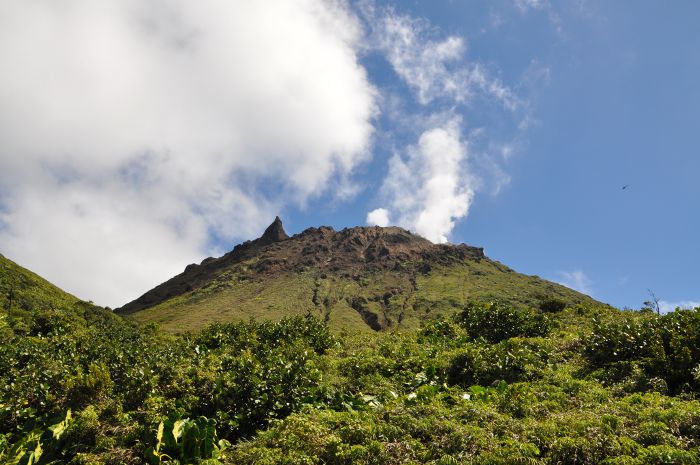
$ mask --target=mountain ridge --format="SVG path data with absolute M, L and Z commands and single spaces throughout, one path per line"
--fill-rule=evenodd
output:
M 208 257 L 198 264 L 190 264 L 180 273 L 115 311 L 123 315 L 131 315 L 143 322 L 155 321 L 174 330 L 194 329 L 212 321 L 226 321 L 252 318 L 275 319 L 291 314 L 313 314 L 336 326 L 381 330 L 418 326 L 422 320 L 455 311 L 469 300 L 490 300 L 504 294 L 512 296 L 514 303 L 534 307 L 543 296 L 552 294 L 568 303 L 596 302 L 588 296 L 536 277 L 527 277 L 485 256 L 483 248 L 462 244 L 435 244 L 400 227 L 358 226 L 337 231 L 329 226 L 313 227 L 288 237 L 278 216 L 260 238 L 237 245 L 229 252 L 218 258 Z

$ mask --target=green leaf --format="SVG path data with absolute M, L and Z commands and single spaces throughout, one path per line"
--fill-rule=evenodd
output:
M 208 424 L 203 427 L 202 436 L 202 458 L 212 458 L 216 449 L 216 430 L 213 424 Z
M 183 431 L 183 426 L 188 422 L 188 418 L 183 420 L 178 420 L 173 423 L 172 431 L 172 435 L 174 439 L 176 444 L 178 443 L 180 438 L 181 438 Z
M 52 433 L 52 439 L 59 439 L 65 431 L 68 426 L 72 420 L 71 410 L 68 409 L 64 420 L 54 425 L 53 425 L 48 428 Z
M 183 459 L 192 459 L 197 458 L 200 454 L 201 431 L 197 424 L 193 422 L 188 422 L 182 433 L 181 450 Z
M 218 442 L 218 446 L 219 452 L 222 452 L 228 449 L 231 445 L 231 444 L 228 440 L 224 439 L 220 439 Z
M 35 450 L 29 455 L 28 460 L 25 465 L 33 465 L 37 464 L 43 453 L 43 448 L 42 450 L 41 442 L 37 442 L 37 444 Z
M 159 465 L 161 461 L 159 455 L 153 447 L 148 447 L 145 453 L 145 457 L 150 464 L 155 465 Z
M 158 452 L 160 451 L 160 448 L 163 442 L 164 424 L 165 423 L 161 422 L 159 424 L 157 433 L 156 438 L 156 444 L 155 451 Z

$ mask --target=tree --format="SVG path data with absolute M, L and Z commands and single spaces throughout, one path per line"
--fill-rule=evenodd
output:
M 648 288 L 648 292 L 651 298 L 651 300 L 643 302 L 643 304 L 645 307 L 650 309 L 660 315 L 660 309 L 659 300 L 656 296 L 654 292 Z

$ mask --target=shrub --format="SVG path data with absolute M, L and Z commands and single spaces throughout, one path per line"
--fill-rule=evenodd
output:
M 440 319 L 435 319 L 424 322 L 421 329 L 418 334 L 418 342 L 422 343 L 426 342 L 434 344 L 455 345 L 459 344 L 463 338 L 464 335 L 462 330 L 451 322 Z
M 494 303 L 466 305 L 456 321 L 432 320 L 419 331 L 334 337 L 324 323 L 312 318 L 291 318 L 276 322 L 218 324 L 192 335 L 176 336 L 162 334 L 155 326 L 138 327 L 117 316 L 83 302 L 71 308 L 0 311 L 0 463 L 113 464 L 143 463 L 145 451 L 149 461 L 177 463 L 334 464 L 462 463 L 467 464 L 604 464 L 628 465 L 700 463 L 700 404 L 689 390 L 700 388 L 700 324 L 698 311 L 679 311 L 663 316 L 581 306 L 556 315 Z M 549 334 L 553 323 L 571 317 L 558 337 L 531 337 Z M 628 395 L 628 390 L 654 390 Z M 220 438 L 236 443 L 230 449 Z
M 593 366 L 599 367 L 619 362 L 638 361 L 646 360 L 653 364 L 664 357 L 663 342 L 660 335 L 658 318 L 652 314 L 643 316 L 628 313 L 621 314 L 613 319 L 603 320 L 595 317 L 593 321 L 593 330 L 584 343 L 584 353 Z
M 288 317 L 276 322 L 269 321 L 244 323 L 240 322 L 222 324 L 216 323 L 204 328 L 194 339 L 194 343 L 199 346 L 210 350 L 224 349 L 230 353 L 238 353 L 247 349 L 253 349 L 257 347 L 278 347 L 299 340 L 303 340 L 318 354 L 322 354 L 334 345 L 335 341 L 326 324 L 317 318 L 309 316 L 305 317 Z
M 291 318 L 277 322 L 219 325 L 211 328 L 195 342 L 204 346 L 217 349 L 202 355 L 206 369 L 194 374 L 193 387 L 196 403 L 193 407 L 193 413 L 219 419 L 222 433 L 245 437 L 263 426 L 271 419 L 285 417 L 300 405 L 315 398 L 320 376 L 320 372 L 314 363 L 318 351 L 325 351 L 330 346 L 332 339 L 326 326 L 311 319 Z
M 80 372 L 66 381 L 65 386 L 68 392 L 69 401 L 72 407 L 81 407 L 86 405 L 91 402 L 105 400 L 112 394 L 113 384 L 108 368 L 102 363 L 91 363 L 88 368 L 88 372 L 84 373 Z
M 557 313 L 562 311 L 566 308 L 567 304 L 566 302 L 562 300 L 555 297 L 548 297 L 542 299 L 539 304 L 539 309 L 544 312 L 549 313 Z
M 642 450 L 639 455 L 640 464 L 645 465 L 671 464 L 676 465 L 695 465 L 700 463 L 700 456 L 697 452 L 689 451 L 670 446 L 661 445 L 657 446 L 651 446 Z
M 698 378 L 694 371 L 700 369 L 700 307 L 694 310 L 677 310 L 661 317 L 660 331 L 666 356 L 666 362 L 664 376 L 672 392 L 677 392 L 683 389 L 694 389 L 700 393 L 700 383 L 696 382 Z
M 512 338 L 491 346 L 477 345 L 469 345 L 459 354 L 453 358 L 448 369 L 448 383 L 466 386 L 478 384 L 483 385 L 490 385 L 501 380 L 509 383 L 532 380 L 541 377 L 548 364 L 552 348 L 551 342 L 544 339 L 534 339 Z
M 660 317 L 651 313 L 639 313 L 623 312 L 606 319 L 594 318 L 592 333 L 584 339 L 584 353 L 592 369 L 603 368 L 598 374 L 614 381 L 630 376 L 638 366 L 642 371 L 641 375 L 646 379 L 635 383 L 639 388 L 657 390 L 668 390 L 674 394 L 684 390 L 699 390 L 695 372 L 700 362 L 700 309 L 695 310 L 679 310 Z
M 472 339 L 482 338 L 491 343 L 496 343 L 512 337 L 535 337 L 546 336 L 552 328 L 552 323 L 549 317 L 543 313 L 527 309 L 513 307 L 498 301 L 486 303 L 470 302 L 464 308 L 456 317 L 458 324 L 464 328 Z

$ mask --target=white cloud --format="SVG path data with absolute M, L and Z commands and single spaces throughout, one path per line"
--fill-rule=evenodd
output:
M 689 300 L 679 301 L 669 302 L 671 301 L 659 300 L 659 308 L 662 313 L 666 313 L 673 312 L 676 308 L 687 309 L 691 309 L 700 308 L 700 301 L 695 301 Z
M 476 92 L 484 93 L 499 101 L 508 109 L 514 110 L 520 105 L 514 93 L 497 79 L 490 76 L 482 65 L 476 62 L 468 63 L 465 59 L 467 45 L 463 37 L 452 35 L 442 38 L 435 38 L 434 28 L 427 21 L 396 13 L 391 9 L 378 9 L 366 3 L 363 12 L 371 30 L 370 40 L 372 46 L 382 52 L 398 76 L 413 90 L 419 103 L 426 105 L 437 99 L 448 99 L 452 102 L 467 103 Z
M 367 214 L 366 223 L 371 226 L 377 226 L 384 227 L 389 226 L 390 222 L 389 215 L 389 211 L 383 208 L 377 208 Z
M 347 180 L 354 168 L 368 158 L 376 94 L 356 56 L 363 38 L 356 19 L 340 3 L 317 0 L 238 1 L 126 0 L 41 2 L 10 0 L 0 3 L 0 208 L 0 244 L 4 253 L 83 298 L 116 307 L 181 270 L 183 264 L 203 257 L 211 234 L 229 239 L 254 235 L 287 203 L 299 204 L 327 190 L 331 180 L 345 182 L 342 196 L 353 191 Z
M 13 204 L 13 210 L 2 216 L 11 228 L 0 234 L 4 254 L 9 249 L 12 258 L 21 257 L 20 263 L 33 269 L 81 297 L 112 305 L 124 303 L 125 299 L 136 297 L 145 285 L 155 285 L 154 279 L 165 278 L 177 273 L 195 258 L 201 259 L 201 246 L 206 240 L 206 222 L 202 217 L 189 214 L 184 207 L 179 213 L 177 205 L 160 196 L 157 191 L 143 193 L 126 191 L 118 184 L 109 186 L 80 184 L 62 188 L 55 185 L 55 180 L 47 178 L 45 187 L 36 186 L 21 192 Z M 160 209 L 163 215 L 152 216 Z M 176 225 L 169 223 L 168 219 L 177 221 Z
M 521 13 L 525 13 L 529 10 L 533 9 L 534 10 L 540 10 L 546 7 L 548 3 L 544 0 L 514 0 L 515 6 L 519 9 Z
M 455 221 L 467 215 L 474 194 L 465 166 L 467 159 L 467 145 L 461 138 L 459 127 L 459 118 L 453 118 L 441 126 L 432 128 L 422 133 L 416 145 L 407 148 L 405 155 L 395 154 L 390 161 L 388 173 L 383 185 L 383 193 L 388 202 L 388 209 L 398 224 L 409 229 L 434 242 L 440 243 L 447 242 L 447 237 L 454 227 Z
M 585 294 L 590 295 L 592 294 L 592 283 L 589 277 L 581 270 L 574 270 L 572 271 L 565 271 L 559 272 L 559 278 L 556 282 Z

